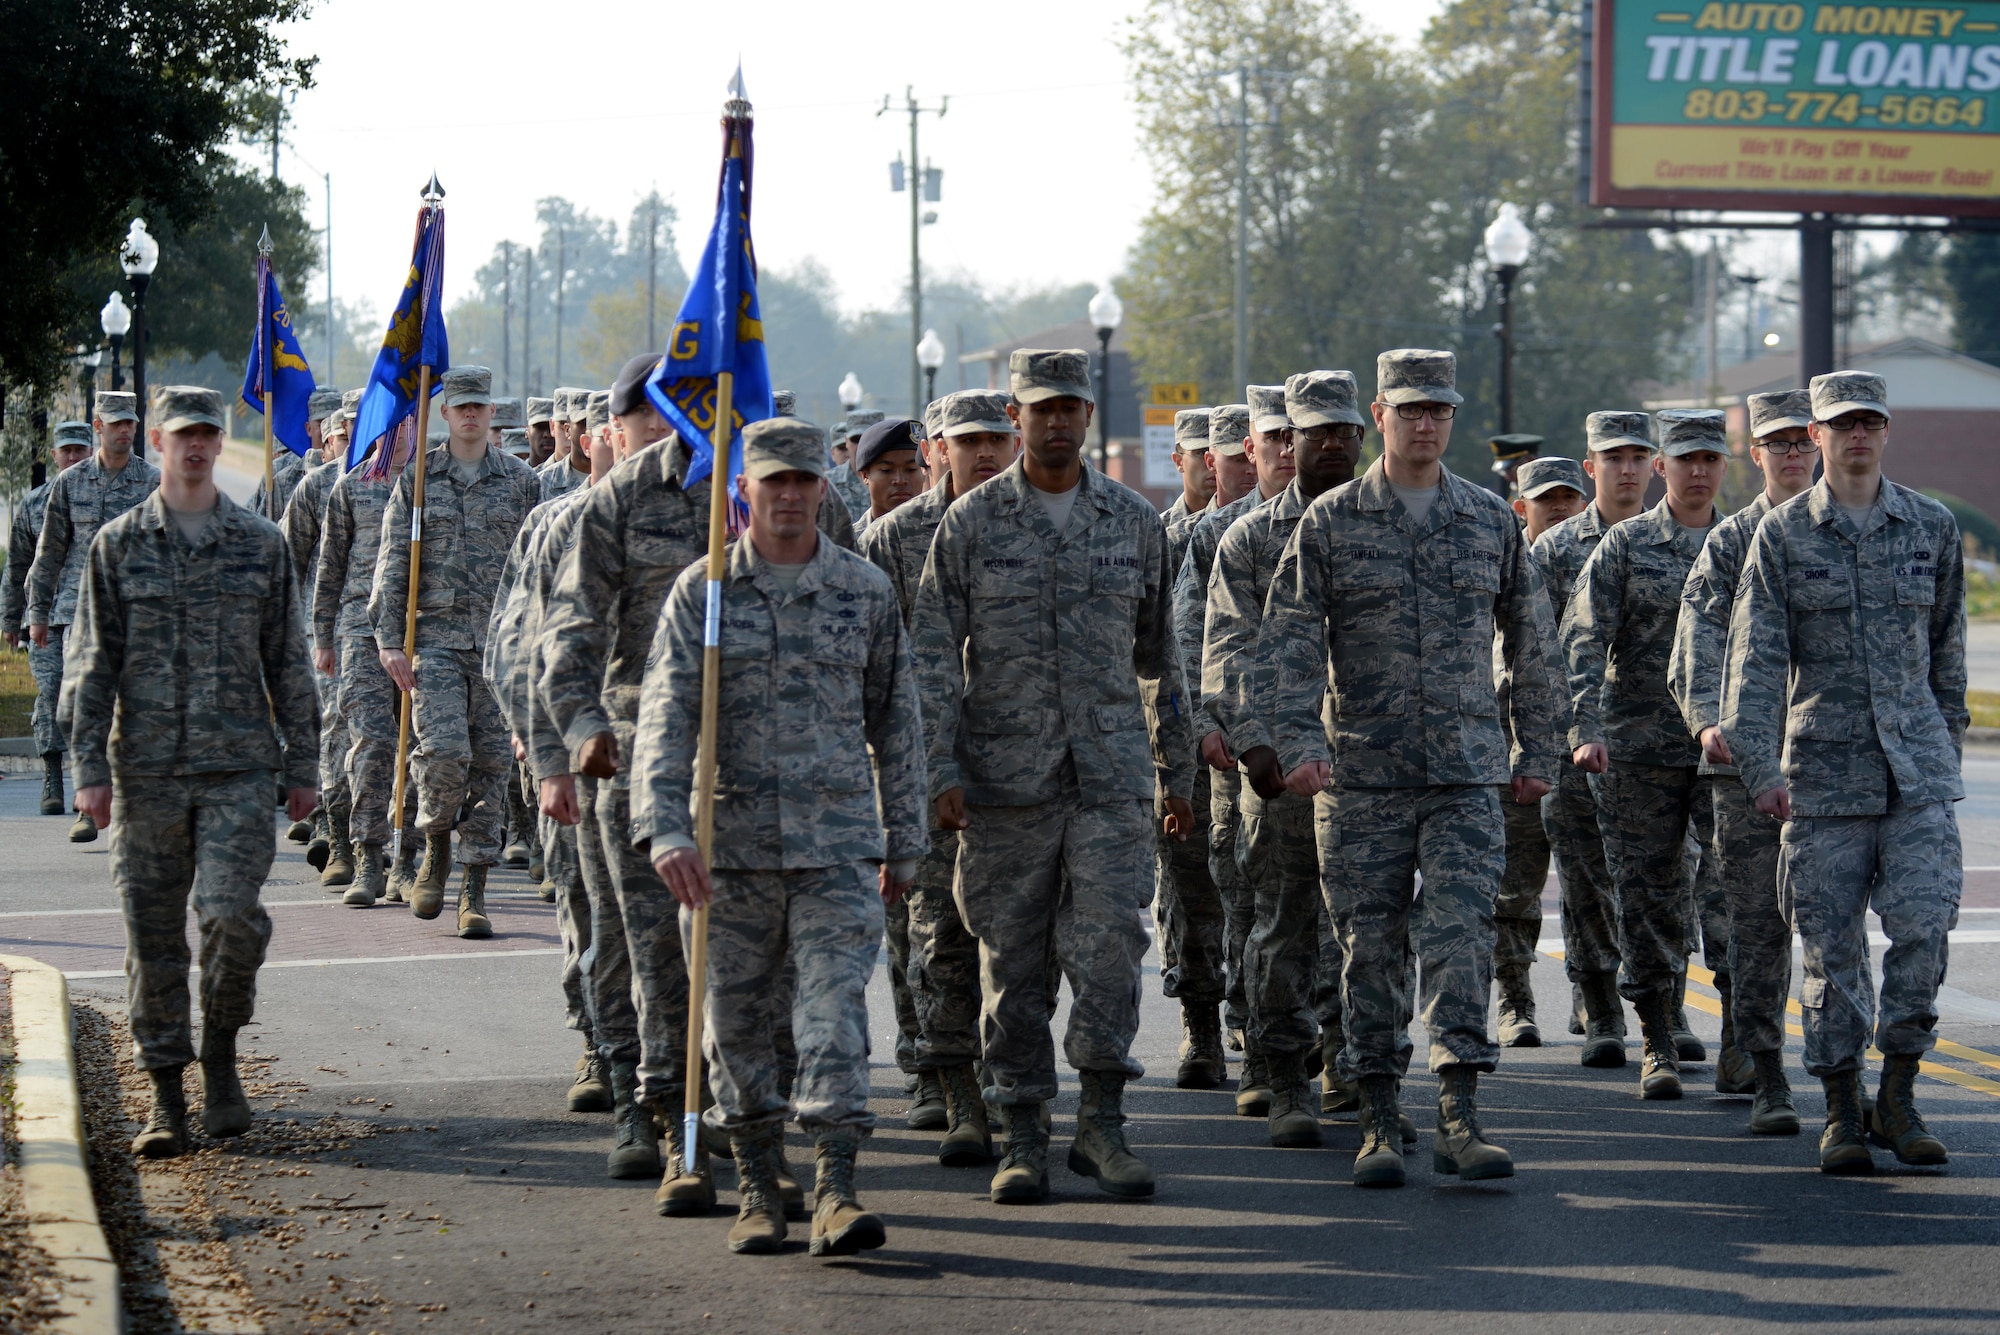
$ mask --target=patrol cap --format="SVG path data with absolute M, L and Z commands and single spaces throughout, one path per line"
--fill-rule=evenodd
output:
M 526 401 L 526 423 L 530 426 L 550 422 L 554 416 L 555 408 L 553 397 L 529 397 Z
M 1177 410 L 1175 415 L 1173 451 L 1177 454 L 1186 454 L 1209 449 L 1210 423 L 1210 410 L 1204 407 Z
M 586 429 L 592 431 L 599 430 L 609 424 L 611 414 L 610 410 L 611 392 L 606 390 L 589 391 L 586 403 Z
M 322 421 L 339 411 L 342 399 L 342 393 L 338 388 L 323 387 L 315 389 L 309 396 L 307 421 Z
M 1810 383 L 1811 406 L 1815 420 L 1825 422 L 1844 414 L 1855 413 L 1890 415 L 1886 402 L 1886 381 L 1882 376 L 1856 371 L 1838 371 L 1813 377 Z
M 914 419 L 889 419 L 872 425 L 861 439 L 855 450 L 853 469 L 858 473 L 887 453 L 902 449 L 917 450 L 924 437 L 922 424 Z
M 489 425 L 500 429 L 518 428 L 524 425 L 522 401 L 518 398 L 498 398 L 493 400 L 494 413 Z
M 531 450 L 526 428 L 510 427 L 502 430 L 501 448 L 505 452 L 519 456 L 525 456 Z
M 796 417 L 775 417 L 747 424 L 743 429 L 744 476 L 756 479 L 787 471 L 800 471 L 824 478 L 828 469 L 822 434 L 818 428 Z
M 868 428 L 884 420 L 885 413 L 875 410 L 864 410 L 850 413 L 846 419 L 841 438 L 851 442 L 862 436 Z
M 621 369 L 609 393 L 609 412 L 617 417 L 633 413 L 648 404 L 644 386 L 661 361 L 660 355 L 648 353 L 631 358 Z
M 340 410 L 332 414 L 325 420 L 322 429 L 322 440 L 350 437 L 354 415 Z
M 473 365 L 449 367 L 441 377 L 443 408 L 492 404 L 491 389 L 492 373 L 489 368 Z
M 942 430 L 942 413 L 944 397 L 931 400 L 925 407 L 922 418 L 924 438 L 928 440 L 940 438 Z
M 90 423 L 71 420 L 57 423 L 54 427 L 52 443 L 54 447 L 78 446 L 89 447 L 94 444 L 94 434 Z
M 554 420 L 565 422 L 582 422 L 586 416 L 588 391 L 574 387 L 558 387 L 554 393 Z
M 225 422 L 222 401 L 218 391 L 198 386 L 175 385 L 162 387 L 154 394 L 154 414 L 160 431 L 170 432 L 201 425 L 223 429 Z
M 1642 411 L 1600 411 L 1589 414 L 1586 419 L 1587 448 L 1591 453 L 1624 446 L 1637 446 L 1651 451 L 1655 448 L 1652 436 L 1652 419 Z
M 1528 459 L 1521 464 L 1516 476 L 1516 483 L 1519 496 L 1525 499 L 1535 498 L 1555 488 L 1568 487 L 1583 495 L 1587 495 L 1586 477 L 1579 461 L 1560 456 L 1541 456 Z
M 796 397 L 794 391 L 786 390 L 773 390 L 773 411 L 775 416 L 785 417 L 795 415 Z
M 1293 427 L 1304 428 L 1342 424 L 1367 427 L 1369 421 L 1358 411 L 1358 384 L 1352 373 L 1345 370 L 1315 370 L 1290 376 L 1284 387 L 1284 402 L 1288 420 Z
M 1248 385 L 1246 389 L 1246 397 L 1249 403 L 1252 428 L 1261 433 L 1289 428 L 1291 424 L 1286 409 L 1284 385 Z
M 942 399 L 939 405 L 942 436 L 949 438 L 985 432 L 1012 434 L 1016 428 L 1007 413 L 1008 395 L 996 390 L 972 389 L 955 392 Z
M 1781 429 L 1807 427 L 1812 421 L 1811 395 L 1805 390 L 1782 391 L 1750 394 L 1747 398 L 1749 429 L 1753 441 Z
M 1726 415 L 1721 409 L 1676 409 L 1660 411 L 1655 417 L 1663 456 L 1678 457 L 1703 451 L 1728 454 Z
M 342 396 L 341 403 L 341 414 L 344 419 L 351 421 L 357 417 L 359 408 L 365 393 L 365 387 L 346 391 Z
M 1454 405 L 1463 404 L 1463 399 L 1455 390 L 1456 358 L 1450 351 L 1418 349 L 1399 349 L 1379 353 L 1377 367 L 1377 400 L 1390 405 L 1432 402 Z
M 95 397 L 95 418 L 106 423 L 121 421 L 138 421 L 136 393 L 129 391 L 101 391 Z
M 1095 402 L 1090 385 L 1088 353 L 1080 349 L 1051 350 L 1022 348 L 1012 351 L 1009 360 L 1010 390 L 1015 400 L 1022 404 L 1030 404 L 1056 397 L 1076 397 L 1091 403 Z
M 1245 441 L 1250 429 L 1250 410 L 1248 405 L 1239 403 L 1212 407 L 1209 411 L 1208 449 L 1213 453 L 1232 456 L 1245 454 Z

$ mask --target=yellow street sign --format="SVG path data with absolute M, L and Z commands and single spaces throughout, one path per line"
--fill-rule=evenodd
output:
M 1152 385 L 1152 402 L 1156 405 L 1181 406 L 1195 406 L 1200 403 L 1198 383 L 1193 382 L 1158 384 Z

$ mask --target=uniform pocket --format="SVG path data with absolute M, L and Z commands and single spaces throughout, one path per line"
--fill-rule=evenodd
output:
M 1821 1010 L 1825 1007 L 1827 989 L 1827 980 L 1823 978 L 1807 977 L 1802 983 L 1800 1004 L 1804 1009 Z

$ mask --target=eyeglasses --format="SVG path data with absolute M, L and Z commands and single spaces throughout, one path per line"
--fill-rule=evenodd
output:
M 1321 445 L 1330 437 L 1349 444 L 1363 437 L 1363 427 L 1348 423 L 1342 423 L 1300 428 L 1294 428 L 1299 438 L 1312 445 Z
M 1455 405 L 1436 403 L 1413 403 L 1396 405 L 1397 416 L 1406 421 L 1417 421 L 1427 415 L 1435 421 L 1447 421 L 1452 419 L 1455 413 Z
M 1870 433 L 1885 431 L 1889 424 L 1889 417 L 1878 414 L 1847 414 L 1826 421 L 1823 425 L 1834 431 L 1844 433 L 1853 431 L 1858 427 Z
M 1811 455 L 1819 452 L 1819 447 L 1808 438 L 1789 441 L 1774 440 L 1753 442 L 1760 448 L 1771 454 L 1780 455 L 1790 454 Z

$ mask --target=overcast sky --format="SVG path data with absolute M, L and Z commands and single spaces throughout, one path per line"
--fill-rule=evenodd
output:
M 620 0 L 484 0 L 324 0 L 287 34 L 293 51 L 319 56 L 316 87 L 298 96 L 280 174 L 307 189 L 315 225 L 325 224 L 323 173 L 331 173 L 334 293 L 385 314 L 401 284 L 419 191 L 434 167 L 448 194 L 447 292 L 459 297 L 498 241 L 535 238 L 534 200 L 557 193 L 621 224 L 653 185 L 682 211 L 673 241 L 686 266 L 698 255 L 713 207 L 720 103 L 739 55 L 756 116 L 756 238 L 762 264 L 783 268 L 814 258 L 832 274 L 848 312 L 895 302 L 908 276 L 908 196 L 891 193 L 887 164 L 908 146 L 908 114 L 875 115 L 887 93 L 899 109 L 908 84 L 927 107 L 949 94 L 948 114 L 922 117 L 920 154 L 945 171 L 938 223 L 923 230 L 927 271 L 963 271 L 996 288 L 1098 280 L 1117 270 L 1153 197 L 1118 43 L 1141 0 L 1018 0 L 1002 5 L 737 0 L 711 5 Z M 1385 32 L 1414 41 L 1440 0 L 1358 0 L 1357 8 Z

